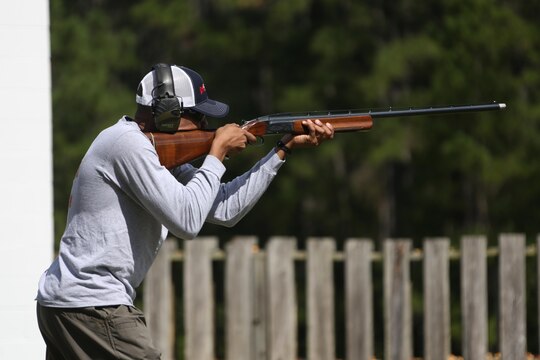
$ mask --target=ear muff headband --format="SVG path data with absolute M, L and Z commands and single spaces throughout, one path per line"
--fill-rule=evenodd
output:
M 152 110 L 156 127 L 160 131 L 173 133 L 177 131 L 182 113 L 183 109 L 183 103 L 179 101 L 175 94 L 173 77 L 171 67 L 167 64 L 160 63 L 153 66 L 152 68 L 155 72 L 155 86 L 152 92 Z

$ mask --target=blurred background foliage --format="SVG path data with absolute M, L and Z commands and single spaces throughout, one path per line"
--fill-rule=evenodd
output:
M 349 237 L 371 237 L 379 244 L 385 237 L 411 237 L 419 248 L 423 237 L 450 236 L 456 245 L 460 234 L 487 234 L 494 245 L 498 232 L 524 232 L 531 243 L 540 230 L 540 214 L 535 205 L 540 197 L 540 66 L 540 31 L 537 18 L 540 8 L 539 1 L 483 0 L 366 1 L 340 0 L 114 0 L 50 0 L 52 57 L 55 231 L 58 240 L 65 226 L 66 210 L 72 179 L 89 144 L 102 129 L 115 123 L 123 114 L 132 115 L 135 109 L 135 91 L 139 81 L 155 62 L 177 63 L 194 69 L 203 75 L 210 96 L 232 106 L 226 122 L 238 122 L 271 113 L 331 109 L 368 109 L 467 104 L 497 101 L 508 103 L 506 111 L 485 113 L 377 120 L 370 132 L 337 135 L 335 140 L 313 150 L 295 150 L 264 197 L 247 217 L 231 230 L 209 225 L 200 233 L 226 239 L 239 234 L 259 236 L 263 241 L 271 235 L 292 235 L 301 241 L 309 236 L 331 236 L 341 241 Z M 267 137 L 264 146 L 252 147 L 227 162 L 226 180 L 244 171 L 271 149 L 277 138 Z M 414 317 L 421 317 L 421 304 L 415 301 Z M 452 342 L 459 342 L 455 327 Z M 459 323 L 459 315 L 453 316 L 452 324 Z M 537 337 L 532 337 L 533 348 L 537 349 Z
M 402 0 L 395 2 L 336 0 L 240 0 L 162 1 L 51 0 L 51 29 L 53 84 L 55 225 L 57 239 L 63 231 L 71 182 L 84 151 L 99 131 L 135 110 L 134 93 L 139 80 L 155 62 L 168 62 L 192 67 L 203 75 L 210 95 L 232 105 L 227 122 L 237 122 L 268 113 L 349 108 L 357 109 L 480 103 L 498 101 L 509 103 L 505 112 L 430 117 L 378 120 L 370 133 L 341 134 L 315 151 L 297 150 L 255 209 L 233 230 L 209 226 L 202 232 L 226 237 L 235 234 L 253 234 L 264 238 L 278 233 L 298 236 L 331 235 L 341 239 L 351 236 L 368 236 L 378 240 L 393 235 L 414 237 L 519 231 L 534 236 L 539 229 L 540 212 L 533 210 L 540 191 L 540 163 L 535 160 L 540 146 L 539 127 L 540 121 L 539 30 L 535 16 L 540 7 L 536 2 L 480 0 L 428 0 L 421 2 Z M 264 146 L 251 148 L 227 162 L 228 179 L 243 171 L 271 148 L 275 139 L 268 137 Z

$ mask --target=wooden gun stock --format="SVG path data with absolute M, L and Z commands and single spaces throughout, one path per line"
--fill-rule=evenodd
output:
M 190 130 L 186 131 L 179 131 L 175 133 L 149 132 L 144 132 L 152 143 L 159 157 L 160 163 L 168 169 L 171 169 L 182 164 L 192 161 L 208 153 L 210 150 L 215 134 L 215 130 Z

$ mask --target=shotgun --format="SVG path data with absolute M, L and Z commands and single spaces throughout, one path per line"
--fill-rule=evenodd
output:
M 245 122 L 240 126 L 261 139 L 265 135 L 290 133 L 295 135 L 307 133 L 307 129 L 301 124 L 305 120 L 319 120 L 325 123 L 330 123 L 334 128 L 336 132 L 349 132 L 370 130 L 373 124 L 373 119 L 425 115 L 473 112 L 499 110 L 504 109 L 507 104 L 494 102 L 489 104 L 433 107 L 425 108 L 390 109 L 382 111 L 358 111 L 354 110 L 322 111 L 303 113 L 286 113 L 262 116 Z M 195 129 L 193 130 L 178 131 L 175 133 L 145 132 L 157 151 L 161 164 L 169 169 L 194 160 L 209 153 L 216 129 Z

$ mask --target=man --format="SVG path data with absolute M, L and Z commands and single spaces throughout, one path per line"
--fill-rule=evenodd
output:
M 182 239 L 194 239 L 206 221 L 231 226 L 238 222 L 254 205 L 267 188 L 293 147 L 314 146 L 333 137 L 334 131 L 329 124 L 307 121 L 308 134 L 295 136 L 285 135 L 278 144 L 249 171 L 228 183 L 220 183 L 225 169 L 223 159 L 244 149 L 255 137 L 235 124 L 228 124 L 216 130 L 210 151 L 199 168 L 184 164 L 170 171 L 161 165 L 155 149 L 143 130 L 173 132 L 179 129 L 202 128 L 206 126 L 206 116 L 223 117 L 229 112 L 226 104 L 209 99 L 201 76 L 193 70 L 183 67 L 158 64 L 140 82 L 136 97 L 138 108 L 133 119 L 125 116 L 98 135 L 83 158 L 74 180 L 70 198 L 67 225 L 61 240 L 58 256 L 40 279 L 37 300 L 38 323 L 47 346 L 47 359 L 160 359 L 160 352 L 153 347 L 142 312 L 133 306 L 135 291 L 142 281 L 168 232 Z

